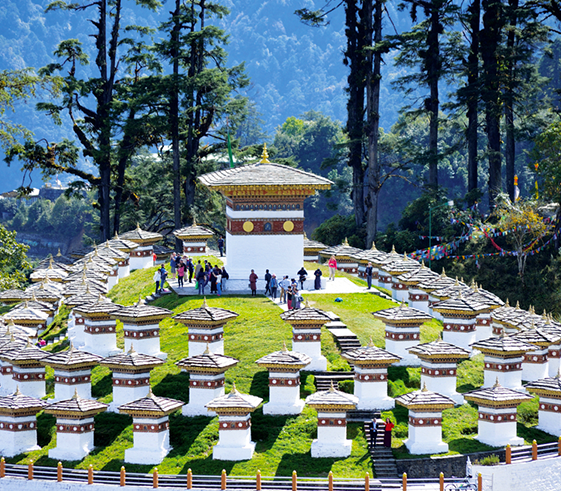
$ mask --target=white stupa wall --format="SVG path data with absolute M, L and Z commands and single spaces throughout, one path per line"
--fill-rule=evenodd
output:
M 420 412 L 409 410 L 408 440 L 403 441 L 411 454 L 431 454 L 448 452 L 448 445 L 442 441 L 442 428 L 441 423 L 442 417 L 442 413 L 438 412 Z M 412 420 L 416 422 L 412 424 Z
M 200 329 L 193 327 L 189 327 L 189 357 L 200 355 L 204 353 L 208 342 L 209 351 L 214 354 L 224 354 L 224 337 L 223 339 L 224 329 L 222 325 L 213 329 Z
M 549 397 L 539 396 L 538 417 L 539 420 L 537 428 L 545 432 L 558 437 L 561 435 L 561 400 Z
M 16 388 L 16 384 L 13 378 L 13 366 L 8 362 L 0 359 L 0 395 L 7 395 L 15 392 Z
M 127 321 L 123 321 L 124 340 L 125 350 L 127 353 L 133 345 L 134 349 L 137 353 L 145 354 L 158 357 L 164 360 L 167 359 L 167 354 L 160 350 L 160 328 L 158 323 L 139 325 L 128 323 L 124 323 Z
M 497 447 L 503 447 L 508 444 L 513 445 L 524 445 L 524 439 L 517 436 L 516 407 L 500 409 L 496 408 L 479 407 L 478 434 L 476 439 L 483 443 Z M 494 418 L 490 421 L 488 418 Z
M 475 318 L 469 319 L 465 319 L 443 316 L 443 326 L 442 337 L 443 341 L 465 349 L 471 351 L 472 349 L 470 345 L 475 342 L 476 338 L 475 323 Z
M 133 447 L 125 450 L 125 463 L 152 465 L 159 464 L 171 450 L 169 439 L 169 433 L 168 416 L 158 418 L 133 418 Z M 145 426 L 148 430 L 143 430 Z
M 204 406 L 214 399 L 224 395 L 225 394 L 224 385 L 224 374 L 213 374 L 205 375 L 190 373 L 189 402 L 182 407 L 182 414 L 185 416 L 204 416 L 213 417 L 217 414 Z
M 390 291 L 392 291 L 392 289 L 393 277 L 382 269 L 380 269 L 379 272 L 378 283 L 378 287 L 384 288 Z
M 357 410 L 388 410 L 395 407 L 395 402 L 393 398 L 388 396 L 387 391 L 387 368 L 382 368 L 372 369 L 362 367 L 358 365 L 354 365 L 355 376 L 354 381 L 354 395 L 359 398 L 357 406 Z
M 16 417 L 6 415 L 1 417 L 0 428 L 0 455 L 7 457 L 12 457 L 21 453 L 28 452 L 41 449 L 37 444 L 36 418 L 35 415 Z
M 522 365 L 522 380 L 527 381 L 533 381 L 549 377 L 548 348 L 543 348 L 528 352 L 524 358 Z
M 73 397 L 76 389 L 79 396 L 84 399 L 91 399 L 91 370 L 87 369 L 75 371 L 66 371 L 58 369 L 54 369 L 55 391 L 55 395 L 54 400 L 56 401 L 69 399 Z
M 113 397 L 113 401 L 109 406 L 108 411 L 117 412 L 119 406 L 145 397 L 148 395 L 150 386 L 150 372 L 146 372 L 133 374 L 122 372 L 113 371 L 113 385 L 112 389 Z
M 422 360 L 421 364 L 422 368 L 421 375 L 421 388 L 425 383 L 428 390 L 447 396 L 453 399 L 456 404 L 463 404 L 464 400 L 462 396 L 457 391 L 456 363 L 432 363 Z
M 391 289 L 392 293 L 392 298 L 399 302 L 403 301 L 407 302 L 409 295 L 409 287 L 398 280 L 397 276 L 393 276 Z
M 403 358 L 398 362 L 393 365 L 396 366 L 420 366 L 420 359 L 408 351 L 411 347 L 417 346 L 420 342 L 420 327 L 396 327 L 386 324 L 385 329 L 385 349 L 390 352 L 395 354 Z
M 125 260 L 119 261 L 118 268 L 118 273 L 119 279 L 122 279 L 130 275 L 130 269 L 129 260 L 128 258 Z
M 409 306 L 416 309 L 420 310 L 425 313 L 430 314 L 428 295 L 426 292 L 413 286 L 409 288 L 407 301 Z
M 429 314 L 433 317 L 438 320 L 443 321 L 443 317 L 441 313 L 434 311 L 432 307 L 436 303 L 441 301 L 442 300 L 434 296 L 429 293 Z
M 119 279 L 118 272 L 118 267 L 116 267 L 113 274 L 108 275 L 107 280 L 107 289 L 109 290 L 114 287 L 118 283 Z
M 213 449 L 213 460 L 219 460 L 238 461 L 251 459 L 253 455 L 255 447 L 255 443 L 251 441 L 251 435 L 250 414 L 242 416 L 224 415 L 219 415 L 219 440 Z M 232 426 L 240 429 L 231 429 Z
M 87 351 L 101 356 L 106 357 L 119 353 L 121 350 L 117 349 L 116 338 L 116 320 L 107 320 L 95 321 L 86 317 L 84 327 L 84 346 Z
M 493 337 L 492 322 L 490 313 L 482 313 L 477 316 L 475 321 L 476 329 L 476 341 L 487 339 Z
M 129 261 L 130 271 L 133 271 L 139 269 L 149 268 L 153 266 L 153 245 L 143 246 L 139 246 L 130 252 L 130 256 Z
M 269 402 L 263 406 L 263 413 L 271 415 L 287 415 L 300 414 L 304 406 L 304 401 L 300 399 L 300 373 L 269 371 Z M 284 385 L 280 385 L 279 379 L 283 379 Z
M 293 329 L 292 350 L 310 356 L 312 359 L 311 363 L 306 367 L 307 370 L 312 371 L 325 371 L 327 368 L 327 360 L 321 353 L 321 329 L 299 329 Z M 309 341 L 305 341 L 306 338 L 311 340 Z
M 485 355 L 484 360 L 484 381 L 483 388 L 491 387 L 496 383 L 497 378 L 501 386 L 513 389 L 520 389 L 522 386 L 522 357 L 512 358 L 507 360 L 493 357 L 489 355 Z
M 25 395 L 40 399 L 46 395 L 45 367 L 37 368 L 27 368 L 17 365 L 13 365 L 13 374 L 14 392 L 15 390 L 15 386 L 19 386 L 20 392 Z
M 194 241 L 187 241 L 183 240 L 183 252 L 189 256 L 192 257 L 207 255 L 209 250 L 207 246 L 207 241 L 200 240 Z
M 94 421 L 93 417 L 77 420 L 73 419 L 57 418 L 56 427 L 57 427 L 56 446 L 48 451 L 48 456 L 53 459 L 60 460 L 80 460 L 87 456 L 94 447 L 94 433 L 93 429 Z M 78 428 L 76 432 L 59 431 L 61 426 L 68 428 Z M 80 427 L 84 427 L 85 431 L 81 431 Z
M 561 358 L 561 347 L 560 343 L 555 345 L 551 345 L 548 350 L 548 377 L 556 377 L 558 373 L 561 366 L 560 362 Z
M 311 455 L 313 458 L 334 457 L 342 458 L 350 456 L 352 447 L 352 440 L 347 440 L 346 416 L 346 412 L 326 412 L 318 411 L 318 418 L 317 439 L 314 439 L 311 446 Z M 333 421 L 333 425 L 328 423 Z
M 225 237 L 225 242 L 228 260 L 228 265 L 227 269 L 231 279 L 236 280 L 247 280 L 252 269 L 254 269 L 258 276 L 262 276 L 267 268 L 280 279 L 284 274 L 294 277 L 299 269 L 303 266 L 303 252 L 304 238 L 303 234 L 281 234 L 259 235 L 251 233 L 247 234 L 232 234 L 227 230 Z M 226 206 L 226 218 L 236 220 L 243 219 L 247 220 L 268 219 L 283 220 L 304 219 L 304 210 L 279 210 L 275 211 L 255 210 L 236 211 Z

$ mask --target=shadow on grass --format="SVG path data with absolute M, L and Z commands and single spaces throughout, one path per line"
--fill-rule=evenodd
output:
M 182 372 L 175 374 L 168 374 L 152 388 L 155 395 L 161 397 L 166 397 L 172 395 L 173 398 L 183 401 L 187 403 L 189 400 L 189 374 Z
M 262 408 L 259 408 L 252 416 L 252 427 L 251 431 L 252 441 L 256 442 L 256 451 L 263 452 L 270 450 L 274 445 L 290 416 L 271 416 L 263 414 Z
M 97 381 L 92 387 L 92 398 L 96 399 L 104 397 L 112 393 L 112 376 L 111 372 Z
M 250 394 L 260 397 L 267 401 L 269 400 L 269 378 L 268 371 L 259 371 L 254 374 L 251 384 L 250 389 Z
M 469 438 L 456 438 L 448 442 L 449 450 L 464 454 L 487 451 L 492 450 L 496 448 L 483 443 L 475 439 Z
M 521 423 L 517 423 L 517 436 L 524 438 L 525 442 L 531 443 L 534 439 L 539 444 L 546 443 L 550 443 L 558 441 L 558 438 L 545 432 L 538 429 L 534 426 L 528 427 Z
M 466 383 L 468 384 L 464 384 L 457 386 L 457 389 L 456 389 L 458 393 L 466 393 L 481 388 L 481 386 L 477 386 L 470 383 Z
M 211 440 L 198 438 L 209 425 L 212 421 L 212 417 L 201 416 L 191 417 L 184 417 L 179 411 L 169 416 L 170 436 L 170 443 L 173 448 L 168 457 L 188 455 L 195 455 L 206 452 L 212 443 L 213 437 Z
M 45 447 L 49 445 L 56 434 L 56 427 L 55 429 L 56 418 L 49 414 L 43 412 L 37 416 L 37 442 L 40 447 Z
M 95 420 L 94 447 L 103 447 L 111 445 L 120 434 L 132 425 L 132 418 L 127 415 L 108 412 L 104 412 L 96 416 Z
M 299 477 L 327 477 L 334 464 L 341 459 L 335 458 L 311 458 L 310 453 L 306 452 L 307 453 L 285 453 L 281 459 L 276 470 L 276 476 L 290 476 L 294 470 Z
M 179 474 L 187 474 L 188 468 L 192 469 L 193 474 L 220 476 L 223 469 L 229 475 L 233 468 L 238 463 L 235 461 L 230 461 L 214 460 L 211 453 L 209 456 L 204 459 L 198 459 L 194 461 L 187 462 Z

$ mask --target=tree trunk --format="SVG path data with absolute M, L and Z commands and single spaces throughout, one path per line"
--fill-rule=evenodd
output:
M 507 75 L 507 82 L 504 90 L 505 106 L 505 129 L 506 133 L 505 144 L 506 183 L 508 194 L 511 200 L 514 201 L 514 186 L 515 164 L 516 153 L 515 147 L 514 108 L 515 59 L 515 34 L 514 29 L 517 23 L 517 18 L 518 0 L 509 0 L 508 10 L 509 8 L 508 16 L 510 28 L 507 37 L 507 59 L 506 63 Z
M 500 133 L 501 103 L 499 72 L 499 59 L 498 50 L 502 29 L 504 24 L 502 12 L 502 6 L 500 0 L 483 0 L 483 7 L 485 11 L 483 18 L 483 29 L 481 33 L 481 50 L 484 74 L 484 81 L 483 98 L 485 106 L 485 115 L 488 144 L 487 150 L 489 166 L 489 179 L 488 183 L 490 208 L 494 208 L 496 195 L 501 192 L 502 187 L 501 176 L 501 137 Z
M 431 6 L 430 19 L 430 29 L 427 40 L 426 71 L 430 93 L 429 98 L 425 102 L 426 108 L 429 112 L 429 178 L 428 182 L 429 186 L 436 188 L 438 185 L 438 135 L 439 113 L 439 89 L 438 85 L 441 67 L 440 52 L 439 35 L 442 30 L 442 26 L 440 21 L 439 2 Z
M 367 133 L 368 141 L 368 187 L 366 199 L 367 208 L 366 241 L 366 248 L 370 249 L 377 236 L 378 206 L 378 201 L 380 189 L 380 171 L 378 151 L 379 127 L 379 116 L 382 53 L 378 50 L 374 52 L 372 62 L 372 52 L 369 51 L 370 62 L 368 66 L 372 65 L 372 73 L 367 80 L 367 119 L 368 129 Z M 382 41 L 382 24 L 383 0 L 375 0 L 373 32 L 373 46 Z M 371 6 L 373 0 L 369 0 Z
M 468 87 L 467 110 L 468 126 L 466 135 L 468 146 L 468 192 L 472 191 L 478 188 L 478 113 L 479 91 L 479 38 L 481 7 L 480 0 L 473 0 L 469 8 L 469 19 L 471 35 L 470 51 L 468 55 L 467 64 L 467 81 Z
M 362 160 L 362 147 L 365 80 L 363 59 L 364 53 L 364 18 L 359 22 L 359 11 L 356 0 L 348 0 L 346 4 L 346 23 L 347 49 L 345 53 L 345 61 L 349 66 L 348 85 L 349 99 L 347 105 L 347 130 L 349 141 L 349 156 L 348 165 L 352 168 L 353 177 L 352 195 L 356 226 L 360 226 L 365 222 L 364 203 L 364 170 Z

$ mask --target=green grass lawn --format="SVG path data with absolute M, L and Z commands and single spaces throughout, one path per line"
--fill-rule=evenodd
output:
M 259 468 L 263 476 L 289 476 L 295 469 L 299 476 L 326 476 L 330 470 L 338 477 L 362 478 L 366 472 L 372 473 L 371 463 L 361 425 L 348 424 L 348 436 L 353 439 L 352 455 L 346 459 L 311 459 L 310 446 L 317 430 L 317 418 L 314 410 L 306 407 L 301 415 L 293 417 L 264 416 L 260 407 L 252 416 L 252 438 L 258 444 L 252 461 L 226 462 L 212 460 L 212 446 L 218 441 L 218 419 L 209 417 L 185 418 L 178 412 L 170 417 L 170 435 L 173 451 L 157 466 L 161 474 L 186 473 L 189 467 L 196 474 L 219 474 L 222 469 L 233 475 L 254 475 Z M 225 353 L 241 361 L 226 373 L 226 392 L 235 383 L 239 391 L 268 399 L 268 373 L 256 365 L 255 360 L 282 347 L 283 340 L 290 347 L 291 327 L 280 319 L 281 310 L 265 297 L 235 296 L 207 297 L 208 305 L 234 310 L 240 316 L 225 326 Z M 356 294 L 305 294 L 311 306 L 336 313 L 365 345 L 371 336 L 377 346 L 384 347 L 384 330 L 382 322 L 375 320 L 370 313 L 397 305 L 374 294 L 365 292 Z M 96 417 L 95 449 L 85 460 L 63 464 L 70 467 L 87 468 L 91 463 L 95 469 L 118 471 L 123 464 L 124 450 L 133 444 L 132 419 L 126 415 L 103 413 Z M 188 401 L 188 375 L 180 372 L 174 362 L 188 356 L 187 328 L 167 318 L 161 324 L 161 350 L 168 353 L 168 362 L 152 371 L 152 386 L 155 394 Z M 450 446 L 450 455 L 490 449 L 474 439 L 477 432 L 477 408 L 470 403 L 444 412 L 443 437 Z M 117 303 L 128 306 L 153 292 L 153 268 L 134 272 L 111 290 L 110 297 Z M 31 458 L 39 465 L 57 465 L 47 455 L 48 449 L 55 446 L 55 418 L 41 413 L 38 418 L 38 437 L 41 450 L 6 460 L 13 463 L 27 463 Z M 393 367 L 389 369 L 389 394 L 394 397 L 420 388 L 420 368 Z M 519 410 L 519 434 L 528 442 L 535 438 L 538 442 L 555 441 L 554 437 L 532 428 L 537 422 L 537 398 L 522 405 Z M 479 355 L 461 363 L 458 369 L 458 391 L 464 392 L 477 388 L 483 382 L 483 356 Z M 399 407 L 382 415 L 395 421 L 393 448 L 398 459 L 410 457 L 403 443 L 407 436 L 407 409 Z M 98 367 L 92 371 L 92 396 L 103 402 L 111 402 L 111 373 L 108 368 Z M 322 351 L 328 360 L 328 370 L 350 370 L 330 333 L 324 327 L 322 339 Z M 171 293 L 155 300 L 154 305 L 167 308 L 177 313 L 201 306 L 202 298 L 197 296 L 181 297 Z M 421 342 L 428 342 L 436 339 L 443 326 L 433 319 L 421 327 Z M 303 399 L 315 390 L 312 375 L 304 372 L 302 376 L 301 395 Z M 45 336 L 54 336 L 65 329 L 66 321 L 62 313 Z M 149 472 L 153 466 L 126 465 L 129 472 Z M 48 370 L 47 391 L 53 393 L 52 370 Z M 123 347 L 122 325 L 118 324 L 118 346 Z M 53 350 L 65 349 L 65 342 L 48 347 Z M 345 386 L 345 390 L 352 390 L 352 383 Z M 364 281 L 352 277 L 355 283 Z M 334 302 L 338 296 L 343 302 Z

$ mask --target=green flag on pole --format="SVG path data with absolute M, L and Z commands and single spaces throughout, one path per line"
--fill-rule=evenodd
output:
M 234 168 L 233 153 L 232 155 L 231 141 L 229 132 L 228 130 L 227 141 L 228 154 L 229 158 L 230 168 Z

